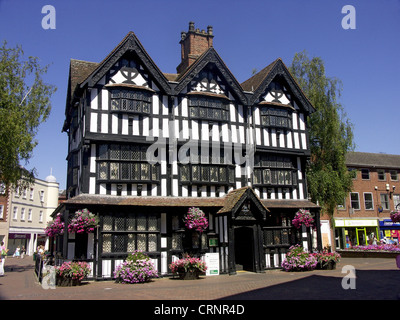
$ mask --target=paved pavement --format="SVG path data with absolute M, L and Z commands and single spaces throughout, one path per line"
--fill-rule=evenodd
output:
M 23 259 L 8 257 L 5 263 L 5 276 L 0 278 L 0 300 L 151 300 L 155 301 L 210 300 L 236 301 L 253 300 L 400 300 L 400 270 L 397 268 L 395 258 L 343 258 L 337 266 L 336 270 L 317 270 L 305 272 L 286 272 L 279 270 L 270 270 L 259 274 L 247 272 L 240 272 L 236 275 L 204 276 L 197 280 L 181 280 L 170 278 L 159 278 L 148 283 L 138 284 L 118 284 L 111 281 L 87 281 L 78 287 L 60 287 L 45 289 L 36 279 L 34 272 L 34 263 L 31 256 Z M 354 273 L 345 271 L 354 267 Z

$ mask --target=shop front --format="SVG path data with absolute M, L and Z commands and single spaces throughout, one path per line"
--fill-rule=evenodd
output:
M 400 239 L 400 223 L 393 222 L 391 219 L 386 219 L 379 221 L 379 226 L 380 232 L 379 234 L 381 239 L 385 238 L 386 242 L 390 244 L 398 244 Z
M 378 235 L 379 235 L 378 230 L 379 224 L 377 219 L 334 219 L 335 227 L 335 231 L 336 249 L 343 249 L 348 248 L 354 246 L 362 246 L 370 244 L 375 244 L 379 240 Z

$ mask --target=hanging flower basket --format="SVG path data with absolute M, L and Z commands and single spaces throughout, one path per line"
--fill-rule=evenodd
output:
M 59 213 L 54 220 L 48 223 L 48 225 L 45 229 L 45 234 L 49 237 L 53 237 L 64 233 L 64 229 L 65 225 L 63 221 L 61 221 L 61 216 Z
M 309 210 L 300 209 L 295 215 L 295 217 L 292 221 L 293 226 L 294 226 L 298 229 L 303 225 L 305 225 L 307 227 L 315 227 L 315 223 L 314 219 L 311 214 Z
M 208 221 L 203 211 L 198 208 L 193 207 L 189 209 L 188 213 L 185 217 L 185 226 L 189 229 L 193 229 L 197 231 L 201 232 L 205 231 L 208 227 Z
M 400 222 L 400 211 L 398 210 L 396 211 L 394 211 L 390 213 L 390 217 L 392 221 L 392 222 L 396 223 Z
M 99 224 L 99 220 L 97 216 L 86 209 L 81 210 L 83 211 L 76 211 L 74 216 L 68 226 L 68 232 L 71 233 L 75 232 L 78 233 L 85 233 L 83 232 L 89 233 L 94 232 L 95 228 L 97 228 Z

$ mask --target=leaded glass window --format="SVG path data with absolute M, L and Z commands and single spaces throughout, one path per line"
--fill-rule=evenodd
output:
M 140 113 L 149 114 L 151 109 L 151 100 L 152 94 L 149 92 L 117 89 L 111 91 L 111 111 L 118 112 Z
M 208 119 L 216 121 L 229 121 L 229 101 L 221 99 L 214 99 L 207 97 L 190 97 L 189 102 L 190 117 L 195 118 Z
M 297 184 L 297 171 L 293 163 L 293 161 L 290 157 L 270 155 L 266 154 L 256 154 L 254 162 L 253 179 L 253 184 L 269 185 L 273 185 L 292 186 Z
M 104 254 L 117 253 L 129 253 L 135 250 L 140 250 L 146 252 L 156 252 L 158 249 L 158 242 L 160 229 L 157 214 L 133 213 L 118 215 L 104 216 L 102 221 L 102 251 Z
M 262 107 L 260 108 L 261 120 L 261 124 L 264 126 L 271 127 L 286 128 L 290 129 L 292 126 L 292 122 L 291 118 L 292 116 L 292 112 L 288 109 L 282 109 L 267 107 Z
M 98 154 L 98 160 L 97 164 L 98 168 L 98 180 L 108 180 L 141 181 L 147 181 L 158 182 L 160 175 L 159 164 L 149 164 L 146 158 L 147 145 L 135 145 L 104 144 L 99 145 Z

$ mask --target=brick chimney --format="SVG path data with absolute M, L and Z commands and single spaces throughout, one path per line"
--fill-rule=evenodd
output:
M 212 26 L 207 26 L 207 32 L 203 30 L 201 31 L 198 29 L 195 30 L 194 26 L 194 22 L 189 22 L 189 28 L 188 32 L 182 32 L 180 44 L 181 44 L 181 62 L 177 68 L 177 71 L 179 74 L 184 72 L 197 58 L 211 47 L 213 46 L 213 30 Z

